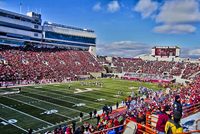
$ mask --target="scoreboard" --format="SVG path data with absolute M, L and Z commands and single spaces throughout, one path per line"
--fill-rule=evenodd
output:
M 179 57 L 180 55 L 180 48 L 176 46 L 174 47 L 169 46 L 167 47 L 153 47 L 152 50 L 152 56 L 165 57 Z

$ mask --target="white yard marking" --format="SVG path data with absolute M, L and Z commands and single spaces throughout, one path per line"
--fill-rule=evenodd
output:
M 74 104 L 77 104 L 71 101 L 70 101 L 65 100 L 61 99 L 65 97 L 59 97 L 57 98 L 53 98 L 53 99 L 66 102 Z M 30 93 L 33 94 L 34 94 L 47 97 L 50 97 L 46 95 L 41 94 L 43 95 L 33 92 L 35 93 Z M 90 108 L 95 109 L 94 107 L 87 106 L 83 106 L 86 107 Z M 82 111 L 81 110 L 81 112 L 82 112 Z
M 129 87 L 129 89 L 137 89 L 139 87 Z
M 95 102 L 96 98 L 89 96 L 81 94 L 74 94 L 78 97 L 80 96 L 80 98 L 78 98 L 75 97 L 62 95 L 63 92 L 64 94 L 64 91 L 62 91 L 54 89 L 54 91 L 57 91 L 61 93 L 62 94 L 52 93 L 51 91 L 51 93 L 47 91 L 39 91 L 42 92 L 46 92 L 50 94 L 53 94 L 63 96 L 63 98 L 70 98 L 77 99 L 90 102 L 91 103 L 95 103 L 103 106 L 106 104 L 101 104 L 97 102 Z M 95 100 L 93 101 L 92 101 L 81 99 L 81 96 L 87 97 L 93 99 Z M 114 101 L 106 100 L 104 101 L 108 102 L 112 102 Z M 95 90 L 99 90 L 99 88 L 95 88 Z M 33 89 L 28 89 L 34 91 L 36 90 Z
M 27 133 L 29 132 L 25 129 L 12 123 L 10 123 L 5 119 L 1 117 L 0 118 L 0 119 L 15 127 Z
M 1 92 L 0 95 L 4 95 L 17 94 L 21 92 L 19 91 L 9 91 L 11 92 L 8 91 L 6 92 Z
M 0 103 L 0 105 L 1 105 L 7 108 L 20 113 L 35 119 L 48 124 L 49 125 L 55 125 L 53 124 L 38 118 L 31 115 L 18 110 L 5 105 Z
M 95 100 L 97 101 L 105 101 L 107 99 L 101 98 L 99 99 Z
M 85 106 L 87 104 L 83 103 L 79 103 L 72 106 L 73 107 L 78 107 Z
M 71 98 L 77 100 L 86 101 L 86 102 L 98 104 L 103 106 L 106 104 L 101 104 L 97 102 L 86 100 L 83 99 L 70 96 L 68 96 L 64 95 L 51 92 L 45 91 L 41 91 L 40 89 L 40 92 L 45 92 L 51 94 L 62 96 L 64 96 L 61 98 Z M 75 96 L 85 96 L 83 95 L 75 94 L 77 95 Z M 30 90 L 34 90 L 35 91 L 34 89 L 30 89 Z M 54 90 L 57 91 L 59 90 Z M 61 93 L 63 93 L 62 91 Z M 89 98 L 91 98 L 90 96 Z M 97 88 L 97 90 L 98 90 L 98 89 Z M 95 97 L 95 99 L 96 99 L 96 98 Z
M 33 87 L 36 88 L 42 88 L 42 86 L 36 86 L 38 87 Z
M 20 102 L 24 104 L 26 104 L 37 108 L 43 110 L 47 111 L 49 109 L 42 108 L 38 106 L 36 106 L 26 102 L 24 102 L 20 100 L 9 97 L 5 97 L 19 102 Z M 60 116 L 61 116 L 72 119 L 71 117 L 67 116 L 57 113 L 54 114 L 56 114 Z M 38 100 L 37 102 L 39 102 Z
M 93 91 L 93 89 L 88 89 L 84 90 L 80 89 L 74 89 L 77 91 L 74 92 L 75 94 L 80 93 Z
M 84 88 L 87 90 L 78 89 L 74 89 L 77 91 L 73 92 L 76 94 L 78 93 L 89 92 L 95 90 L 101 90 L 98 88 Z
M 119 95 L 113 95 L 113 97 L 119 98 L 121 96 Z
M 24 96 L 26 95 L 18 94 L 25 97 L 30 98 L 41 101 L 42 102 L 50 104 L 55 106 L 62 107 L 62 108 L 74 111 L 81 113 L 79 112 L 83 112 L 81 111 L 67 107 L 60 105 L 56 104 L 46 101 L 35 98 L 28 96 Z M 86 112 L 86 114 L 87 114 L 87 113 Z

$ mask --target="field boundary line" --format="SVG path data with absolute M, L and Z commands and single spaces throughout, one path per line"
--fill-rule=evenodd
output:
M 20 113 L 33 118 L 40 121 L 48 124 L 49 125 L 55 125 L 51 123 L 38 118 L 26 113 L 13 108 L 5 105 L 1 103 L 0 104 L 1 105 L 5 107 Z
M 52 105 L 53 105 L 64 108 L 70 110 L 78 112 L 83 112 L 81 111 L 67 107 L 57 104 L 53 103 L 43 100 L 42 100 L 32 97 L 20 94 L 18 95 L 23 96 L 30 98 L 41 101 L 47 103 L 48 103 Z M 88 114 L 87 112 L 86 114 Z
M 25 129 L 19 126 L 12 123 L 10 123 L 5 119 L 1 117 L 0 118 L 0 119 L 13 126 L 27 133 L 29 132 Z
M 49 110 L 32 104 L 30 104 L 26 102 L 24 102 L 20 100 L 6 96 L 3 97 L 5 97 L 9 99 L 10 99 L 23 103 L 34 107 L 42 110 Z M 60 116 L 61 116 L 72 119 L 71 117 L 66 116 L 59 113 L 54 113 L 56 114 Z

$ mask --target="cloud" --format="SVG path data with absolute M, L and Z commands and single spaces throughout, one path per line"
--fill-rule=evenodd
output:
M 186 58 L 196 58 L 194 59 L 200 58 L 200 48 L 196 48 L 182 47 L 181 50 L 181 57 Z
M 197 30 L 196 29 L 194 26 L 187 24 L 163 24 L 165 25 L 157 26 L 152 30 L 157 33 L 161 33 L 176 34 L 187 33 L 191 33 Z
M 100 55 L 116 56 L 125 57 L 133 57 L 137 56 L 141 54 L 145 54 L 150 53 L 151 47 L 152 46 L 143 43 L 139 43 L 131 41 L 120 41 L 118 42 L 114 42 L 110 44 L 101 44 L 97 45 L 97 53 Z
M 199 6 L 199 2 L 196 0 L 175 0 L 171 1 L 166 1 L 162 7 L 160 12 L 157 16 L 156 18 L 156 22 L 158 22 L 170 24 L 185 23 L 196 22 L 200 21 L 200 15 Z
M 153 45 L 142 43 L 131 41 L 120 41 L 116 42 L 113 42 L 109 44 L 103 43 L 98 43 L 97 48 L 97 54 L 100 55 L 111 56 L 128 57 L 134 57 L 143 54 L 151 54 L 151 48 L 155 45 Z M 197 48 L 183 47 L 181 49 L 181 57 L 184 58 L 200 58 L 200 47 Z
M 107 6 L 107 10 L 112 13 L 113 13 L 119 10 L 120 9 L 120 5 L 118 1 L 116 0 L 109 2 Z
M 99 2 L 95 4 L 92 9 L 94 10 L 92 11 L 100 11 L 102 9 L 101 4 L 100 2 Z
M 198 1 L 196 0 L 174 0 L 172 1 L 166 1 L 160 9 L 160 11 L 156 17 L 155 18 L 156 23 L 161 24 L 160 26 L 156 26 L 153 31 L 159 33 L 180 34 L 185 33 L 192 33 L 196 31 L 196 27 L 194 26 L 194 22 L 200 22 L 200 12 L 199 8 L 200 6 Z
M 151 16 L 158 8 L 158 3 L 151 0 L 140 0 L 136 5 L 133 10 L 137 12 L 141 13 L 142 17 L 143 18 L 147 18 Z
M 191 56 L 199 56 L 200 58 L 200 48 L 198 49 L 194 49 L 189 51 L 188 54 Z
M 195 23 L 200 22 L 200 0 L 167 0 L 159 3 L 154 0 L 139 0 L 139 1 L 135 6 L 133 10 L 140 13 L 143 19 L 151 17 L 155 21 L 157 25 L 153 29 L 153 31 L 157 33 L 172 34 L 179 34 L 192 33 L 196 31 Z

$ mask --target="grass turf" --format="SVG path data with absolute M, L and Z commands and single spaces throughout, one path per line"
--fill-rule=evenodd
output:
M 14 123 L 19 127 L 12 126 L 11 124 L 7 125 L 0 124 L 0 128 L 2 133 L 26 133 L 22 130 L 20 128 L 27 130 L 30 128 L 34 129 L 34 132 L 41 132 L 51 130 L 56 127 L 60 124 L 70 123 L 70 120 L 74 120 L 78 121 L 78 117 L 81 111 L 86 115 L 91 111 L 94 111 L 94 109 L 100 110 L 105 104 L 110 105 L 115 105 L 118 100 L 119 103 L 123 100 L 133 91 L 137 93 L 138 87 L 143 86 L 157 90 L 160 89 L 156 84 L 140 82 L 136 82 L 124 80 L 116 79 L 101 79 L 97 80 L 90 80 L 75 82 L 57 84 L 43 85 L 38 85 L 32 86 L 22 87 L 22 91 L 18 94 L 0 96 L 0 104 L 1 102 L 0 113 L 1 121 L 3 120 L 16 119 L 18 123 Z M 54 109 L 59 111 L 56 113 L 50 114 L 42 114 L 47 110 L 51 110 Z M 0 92 L 11 91 L 16 90 L 16 88 L 7 88 L 9 89 L 1 88 Z M 91 91 L 78 93 L 73 93 L 78 89 L 85 91 L 88 89 L 86 88 L 94 89 Z M 101 87 L 94 84 L 97 81 L 103 83 L 103 86 Z M 79 103 L 83 103 L 86 105 L 81 107 L 74 106 Z M 117 97 L 118 91 L 124 92 Z M 95 123 L 95 119 L 93 119 L 88 121 Z M 103 101 L 97 101 L 97 99 L 106 99 Z M 85 83 L 85 85 L 82 84 Z M 13 129 L 13 131 L 10 130 Z

